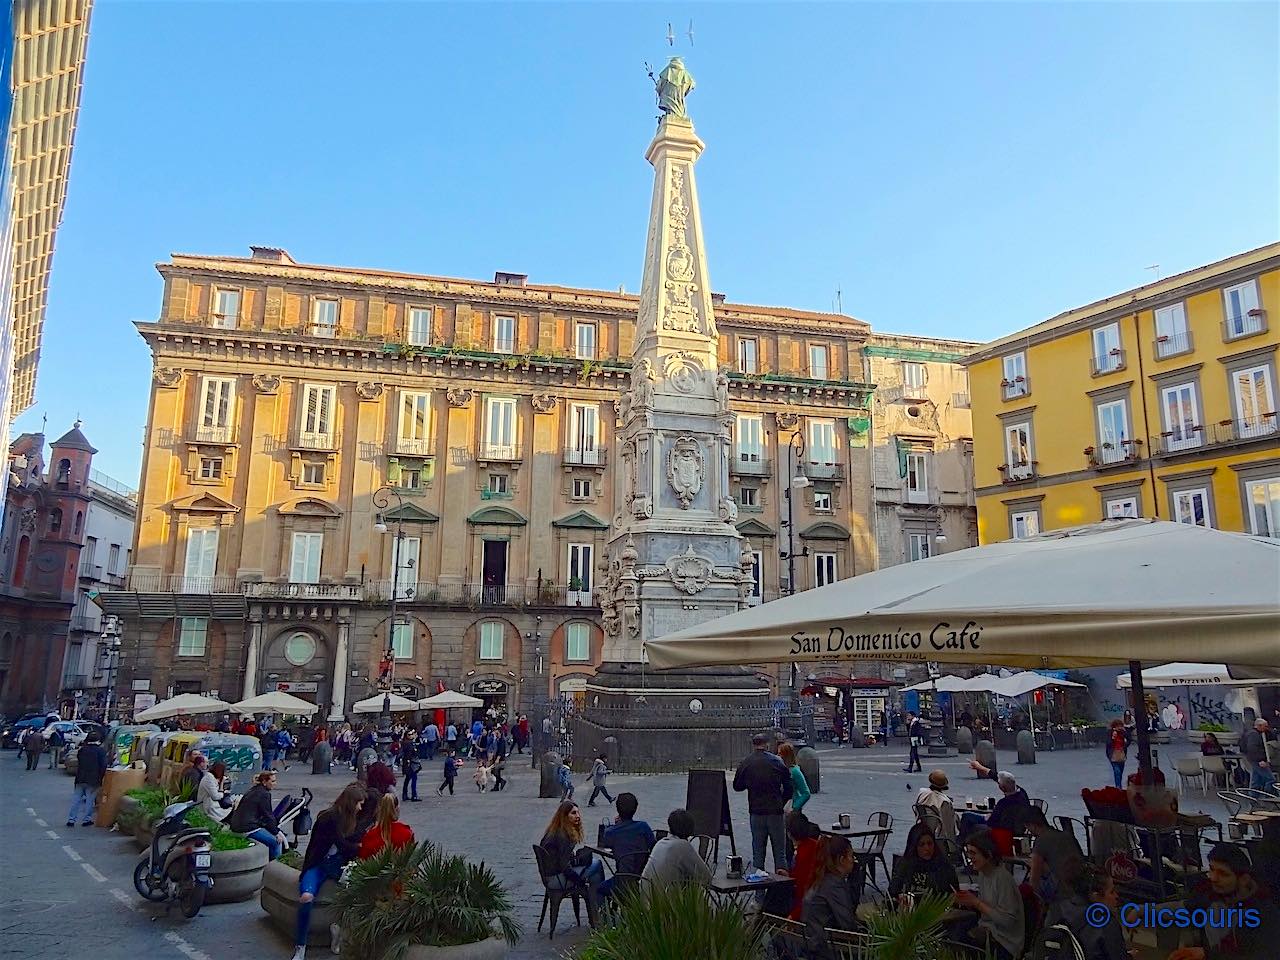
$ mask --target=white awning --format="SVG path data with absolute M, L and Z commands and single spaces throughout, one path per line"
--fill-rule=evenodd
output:
M 1161 666 L 1144 669 L 1141 673 L 1144 687 L 1223 685 L 1242 686 L 1269 682 L 1264 680 L 1233 679 L 1225 664 L 1188 663 L 1169 663 Z M 1117 688 L 1122 689 L 1130 689 L 1132 681 L 1129 673 L 1124 673 L 1117 677 Z

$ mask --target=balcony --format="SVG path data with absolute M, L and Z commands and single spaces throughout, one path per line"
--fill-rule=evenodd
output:
M 537 586 L 480 584 L 456 584 L 442 585 L 431 582 L 420 582 L 408 584 L 402 582 L 398 587 L 396 598 L 398 604 L 464 607 L 472 610 L 495 607 L 596 607 L 593 590 L 571 590 L 567 584 L 542 583 L 540 590 Z M 370 581 L 365 586 L 365 600 L 386 604 L 391 599 L 391 581 Z
M 1012 380 L 1006 379 L 1002 379 L 1001 384 L 1002 398 L 1006 401 L 1012 400 L 1027 396 L 1030 392 L 1029 380 L 1023 376 L 1018 376 Z
M 512 444 L 502 444 L 482 442 L 477 449 L 476 460 L 481 463 L 519 463 L 522 459 L 522 453 L 518 445 Z
M 81 614 L 73 614 L 69 623 L 69 628 L 72 632 L 95 633 L 100 632 L 101 624 L 100 616 L 96 614 Z
M 739 450 L 730 462 L 730 473 L 739 476 L 769 476 L 771 472 L 771 465 L 770 460 L 764 457 L 762 453 Z
M 1241 445 L 1280 437 L 1280 427 L 1276 411 L 1271 411 L 1258 416 L 1239 420 L 1225 420 L 1209 425 L 1195 425 L 1164 432 L 1153 440 L 1152 457 L 1171 457 L 1194 452 L 1208 448 Z
M 247 582 L 243 584 L 244 596 L 255 599 L 358 602 L 364 599 L 364 588 L 357 584 L 267 582 Z
M 210 316 L 211 325 L 217 329 L 236 329 L 238 325 L 238 316 L 231 314 L 215 313 L 211 313 Z
M 1194 349 L 1194 339 L 1191 331 L 1188 330 L 1159 336 L 1154 341 L 1154 352 L 1157 359 L 1164 359 L 1191 353 Z
M 213 576 L 203 577 L 174 574 L 142 573 L 134 573 L 128 577 L 128 591 L 140 593 L 208 594 L 238 594 L 242 591 L 236 577 L 224 576 Z
M 844 481 L 844 468 L 842 464 L 831 462 L 825 461 L 810 461 L 804 464 L 804 474 L 811 480 L 821 480 Z
M 399 437 L 395 437 L 388 442 L 388 452 L 394 455 L 418 457 L 425 458 L 434 456 L 435 442 L 434 438 L 424 438 L 418 439 Z
M 1141 459 L 1142 440 L 1122 440 L 1119 444 L 1103 443 L 1100 447 L 1088 446 L 1084 451 L 1088 467 L 1095 470 L 1108 470 L 1135 463 Z
M 336 337 L 338 330 L 337 325 L 323 324 L 318 324 L 312 323 L 307 330 L 310 336 L 318 338 L 331 339 Z
M 971 409 L 971 395 L 967 392 L 957 392 L 953 394 L 952 403 L 953 408 L 958 409 Z
M 1124 350 L 1118 347 L 1110 350 L 1106 353 L 1101 355 L 1094 355 L 1091 359 L 1091 374 L 1095 377 L 1117 372 L 1123 370 L 1126 366 Z
M 908 485 L 904 485 L 904 489 L 903 498 L 905 503 L 917 505 L 926 505 L 932 502 L 930 492 L 928 488 L 913 488 Z
M 71 690 L 84 689 L 91 686 L 89 675 L 79 674 L 67 674 L 63 676 L 62 687 L 63 690 Z
M 230 425 L 213 426 L 205 425 L 199 425 L 192 429 L 189 438 L 190 442 L 201 444 L 228 445 L 232 443 L 233 430 Z
M 574 447 L 563 450 L 563 463 L 567 466 L 583 466 L 604 468 L 607 461 L 605 448 L 599 446 L 588 449 Z
M 288 443 L 289 449 L 298 450 L 332 452 L 338 449 L 341 441 L 340 434 L 335 430 L 325 431 L 305 430 L 298 428 L 290 432 Z
M 91 559 L 80 562 L 78 574 L 79 578 L 84 580 L 97 581 L 102 573 L 102 567 L 93 563 Z
M 1268 328 L 1266 311 L 1261 309 L 1252 309 L 1246 314 L 1228 318 L 1222 322 L 1223 341 L 1228 342 L 1253 336 L 1267 332 Z
M 1025 462 L 998 465 L 997 469 L 1002 475 L 1002 483 L 1009 484 L 1027 482 L 1035 479 L 1037 475 L 1038 461 L 1033 460 Z

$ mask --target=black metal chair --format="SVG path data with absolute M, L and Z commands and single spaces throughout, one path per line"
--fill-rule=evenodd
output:
M 856 851 L 859 858 L 865 860 L 868 865 L 868 877 L 873 885 L 876 886 L 875 863 L 878 861 L 882 867 L 887 881 L 891 876 L 884 854 L 888 838 L 893 829 L 894 817 L 885 811 L 877 811 L 868 816 L 867 825 L 886 832 L 864 838 L 861 848 Z
M 589 896 L 585 884 L 579 881 L 567 881 L 564 875 L 552 871 L 550 854 L 542 845 L 534 844 L 533 849 L 541 882 L 544 888 L 544 896 L 537 929 L 540 933 L 550 906 L 550 926 L 549 939 L 553 939 L 561 903 L 566 897 L 571 899 L 577 925 L 581 927 L 581 900 Z M 588 912 L 590 918 L 591 904 L 588 899 Z

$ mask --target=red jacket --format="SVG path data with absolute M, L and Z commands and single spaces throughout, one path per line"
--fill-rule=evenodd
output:
M 789 917 L 793 920 L 801 920 L 803 896 L 812 883 L 814 873 L 817 865 L 818 845 L 817 839 L 804 839 L 795 843 L 795 855 L 793 867 L 790 873 L 793 880 L 793 907 Z
M 376 824 L 365 833 L 360 845 L 359 858 L 363 860 L 373 857 L 383 849 L 384 845 L 382 836 Z M 400 821 L 393 821 L 390 826 L 392 848 L 399 849 L 413 842 L 415 838 L 411 828 L 406 824 Z

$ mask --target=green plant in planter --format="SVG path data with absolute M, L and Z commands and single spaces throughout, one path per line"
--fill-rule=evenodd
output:
M 880 911 L 865 920 L 866 931 L 872 941 L 871 956 L 875 960 L 948 960 L 959 955 L 944 944 L 943 916 L 952 905 L 950 897 L 939 895 L 921 897 L 910 910 Z
M 449 946 L 480 942 L 498 936 L 515 945 L 521 929 L 514 917 L 512 900 L 493 872 L 482 863 L 476 866 L 460 856 L 448 854 L 428 840 L 399 849 L 387 848 L 371 859 L 358 862 L 351 870 L 346 885 L 338 889 L 333 906 L 341 917 L 343 956 L 351 960 L 401 960 L 410 945 Z
M 296 870 L 301 871 L 303 866 L 304 860 L 302 853 L 296 849 L 291 849 L 282 853 L 278 859 L 278 863 Z
M 703 960 L 762 960 L 767 954 L 768 930 L 746 916 L 738 904 L 714 901 L 704 888 L 688 883 L 647 890 L 622 900 L 615 925 L 598 928 L 574 956 L 579 960 L 675 960 L 687 957 Z
M 1214 722 L 1201 722 L 1197 725 L 1196 729 L 1201 732 L 1224 733 L 1229 732 L 1226 725 Z
M 196 808 L 187 813 L 186 819 L 187 824 L 195 828 L 208 830 L 212 836 L 210 841 L 213 852 L 224 852 L 247 849 L 252 845 L 253 841 L 242 835 L 229 830 L 221 823 L 211 818 L 202 809 Z

